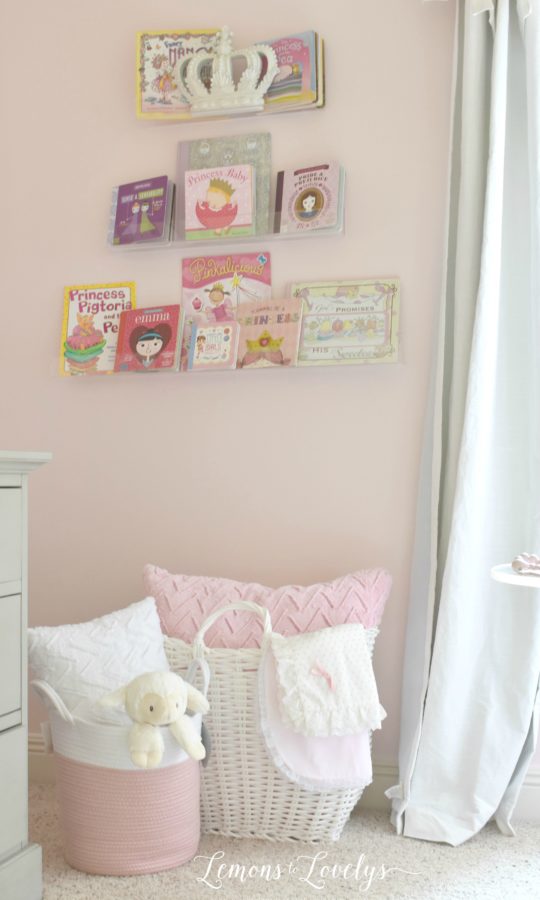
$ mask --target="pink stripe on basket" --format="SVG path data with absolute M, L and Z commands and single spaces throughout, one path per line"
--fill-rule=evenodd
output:
M 200 836 L 200 814 L 199 810 L 200 782 L 199 763 L 189 759 L 179 764 L 160 769 L 135 771 L 109 769 L 81 763 L 55 754 L 58 796 L 60 808 L 66 861 L 76 869 L 93 874 L 126 875 L 157 872 L 178 866 L 190 860 L 197 852 Z

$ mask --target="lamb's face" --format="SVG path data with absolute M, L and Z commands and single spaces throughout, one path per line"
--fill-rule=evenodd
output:
M 158 726 L 172 724 L 185 710 L 185 700 L 179 691 L 170 694 L 162 695 L 152 692 L 148 692 L 139 697 L 136 706 L 136 717 L 137 721 Z

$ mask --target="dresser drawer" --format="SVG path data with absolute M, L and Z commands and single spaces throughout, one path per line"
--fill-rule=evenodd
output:
M 22 704 L 22 694 L 21 685 L 22 681 L 21 660 L 21 595 L 0 597 L 0 717 L 20 709 Z
M 0 488 L 0 585 L 4 582 L 11 582 L 20 581 L 22 574 L 22 492 L 20 488 L 5 488 Z
M 20 850 L 27 840 L 27 735 L 25 728 L 19 727 L 0 734 L 0 795 L 1 799 L 0 810 L 0 859 L 6 855 Z M 3 892 L 2 897 L 12 896 Z

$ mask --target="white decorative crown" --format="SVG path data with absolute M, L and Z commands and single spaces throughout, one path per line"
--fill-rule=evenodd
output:
M 276 54 L 271 46 L 264 44 L 257 44 L 244 49 L 233 51 L 232 42 L 232 33 L 225 25 L 218 34 L 215 52 L 206 53 L 199 52 L 196 56 L 182 62 L 179 68 L 179 82 L 184 98 L 190 103 L 192 115 L 228 113 L 236 114 L 263 110 L 264 96 L 278 71 Z M 264 63 L 267 69 L 261 78 Z M 243 68 L 241 75 L 236 74 Z

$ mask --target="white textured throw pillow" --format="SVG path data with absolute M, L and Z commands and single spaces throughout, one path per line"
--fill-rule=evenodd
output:
M 154 599 L 148 597 L 125 608 L 81 624 L 36 627 L 28 629 L 29 662 L 36 678 L 46 681 L 55 689 L 72 713 L 87 717 L 89 706 L 105 694 L 122 686 L 144 672 L 169 669 L 163 643 L 163 637 Z

